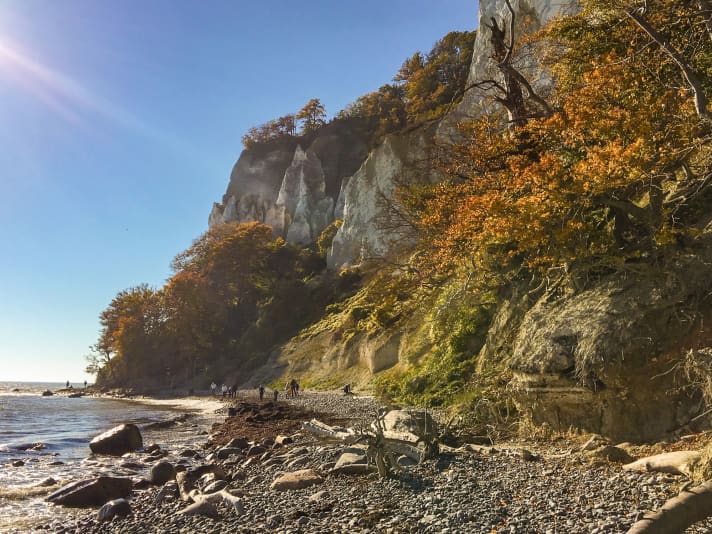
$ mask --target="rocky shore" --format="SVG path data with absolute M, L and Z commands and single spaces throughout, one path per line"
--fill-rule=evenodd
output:
M 234 407 L 224 423 L 215 426 L 209 436 L 196 436 L 195 447 L 170 450 L 170 444 L 161 444 L 151 452 L 132 453 L 131 459 L 150 465 L 167 462 L 176 468 L 180 485 L 173 481 L 155 484 L 136 479 L 129 501 L 131 514 L 100 521 L 95 508 L 73 520 L 53 521 L 41 530 L 53 532 L 100 532 L 135 533 L 250 532 L 305 533 L 357 532 L 594 533 L 623 533 L 647 511 L 657 509 L 686 483 L 685 478 L 668 474 L 624 472 L 611 447 L 581 447 L 586 438 L 483 446 L 441 447 L 440 453 L 418 464 L 398 460 L 402 466 L 391 478 L 380 478 L 373 468 L 351 475 L 337 474 L 334 466 L 350 448 L 340 443 L 324 441 L 300 429 L 302 421 L 313 417 L 332 425 L 357 426 L 372 421 L 379 407 L 373 398 L 327 393 L 308 393 L 298 398 L 274 403 L 246 397 L 224 407 Z M 653 448 L 625 446 L 617 449 L 638 456 L 654 452 Z M 194 488 L 192 495 L 203 501 L 193 505 L 181 498 L 180 490 Z M 687 530 L 694 533 L 712 531 L 711 522 Z M 667 447 L 683 448 L 684 442 Z

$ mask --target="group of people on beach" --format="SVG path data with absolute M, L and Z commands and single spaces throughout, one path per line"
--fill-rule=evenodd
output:
M 220 390 L 222 397 L 236 398 L 238 386 L 236 383 L 232 386 L 228 386 L 223 383 Z M 218 396 L 218 388 L 217 384 L 213 381 L 210 386 L 211 390 L 211 394 L 214 396 Z

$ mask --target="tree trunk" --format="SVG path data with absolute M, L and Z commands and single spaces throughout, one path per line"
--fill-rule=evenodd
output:
M 628 530 L 627 534 L 679 534 L 691 525 L 712 515 L 712 481 L 708 481 L 703 484 L 690 489 L 683 490 L 679 495 L 669 500 L 656 512 L 647 514 L 644 518 L 638 521 Z

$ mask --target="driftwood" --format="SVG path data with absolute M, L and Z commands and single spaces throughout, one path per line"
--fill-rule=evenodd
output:
M 383 415 L 379 415 L 371 428 L 363 428 L 358 431 L 328 425 L 316 419 L 303 423 L 302 429 L 323 439 L 338 441 L 347 444 L 368 443 L 367 456 L 376 466 L 381 477 L 386 477 L 394 470 L 399 470 L 397 456 L 404 455 L 419 463 L 423 460 L 437 453 L 438 449 L 436 440 L 425 439 L 411 432 L 402 432 L 385 430 L 383 422 Z
M 701 453 L 698 451 L 691 451 L 677 451 L 665 453 L 640 459 L 634 462 L 624 465 L 623 469 L 627 471 L 647 472 L 652 471 L 673 474 L 677 474 L 691 477 L 691 468 L 701 459 Z
M 214 503 L 224 502 L 239 515 L 244 514 L 244 508 L 242 500 L 239 496 L 234 495 L 223 489 L 223 490 L 212 493 L 206 494 L 197 493 L 195 489 L 192 493 L 192 498 L 195 503 L 206 502 Z
M 359 437 L 353 429 L 348 429 L 341 427 L 328 425 L 316 419 L 302 423 L 302 428 L 312 434 L 322 438 L 345 442 L 350 444 L 356 442 Z
M 209 473 L 213 473 L 218 479 L 224 479 L 226 474 L 220 466 L 210 464 L 197 467 L 197 468 L 177 473 L 176 479 L 181 499 L 186 502 L 195 501 L 195 496 L 200 494 L 195 488 L 195 484 L 202 475 Z
M 633 525 L 627 534 L 678 534 L 695 523 L 703 520 L 712 514 L 712 481 L 708 481 L 690 489 L 685 489 L 677 496 L 667 501 L 658 511 L 648 514 Z

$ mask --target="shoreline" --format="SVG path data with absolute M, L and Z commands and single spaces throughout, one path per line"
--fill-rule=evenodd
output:
M 0 468 L 9 470 L 0 490 L 0 531 L 18 533 L 45 531 L 59 531 L 58 526 L 46 529 L 48 521 L 72 522 L 80 520 L 86 514 L 85 510 L 52 506 L 45 502 L 46 496 L 67 484 L 87 478 L 104 475 L 131 477 L 136 480 L 147 475 L 150 464 L 141 462 L 146 457 L 139 453 L 130 453 L 125 457 L 93 456 L 88 446 L 91 439 L 116 425 L 109 422 L 86 435 L 86 451 L 82 457 L 55 455 L 60 453 L 48 453 L 43 450 L 20 450 L 8 452 Z M 125 401 L 123 410 L 128 419 L 132 413 L 166 413 L 163 417 L 137 423 L 145 440 L 144 447 L 154 442 L 159 444 L 162 449 L 174 450 L 191 446 L 202 447 L 213 424 L 222 419 L 216 412 L 226 407 L 222 399 L 198 396 L 185 397 L 162 394 L 158 397 L 140 396 L 125 397 L 88 391 L 83 397 L 87 399 Z M 41 392 L 33 391 L 10 392 L 5 396 L 31 397 L 42 398 Z M 26 464 L 23 468 L 11 466 L 17 459 Z M 39 482 L 52 478 L 56 483 L 44 486 Z M 67 395 L 59 392 L 52 397 L 66 399 Z M 73 405 L 73 399 L 67 399 L 64 404 Z M 22 469 L 31 469 L 26 475 Z M 33 440 L 28 435 L 28 442 Z

